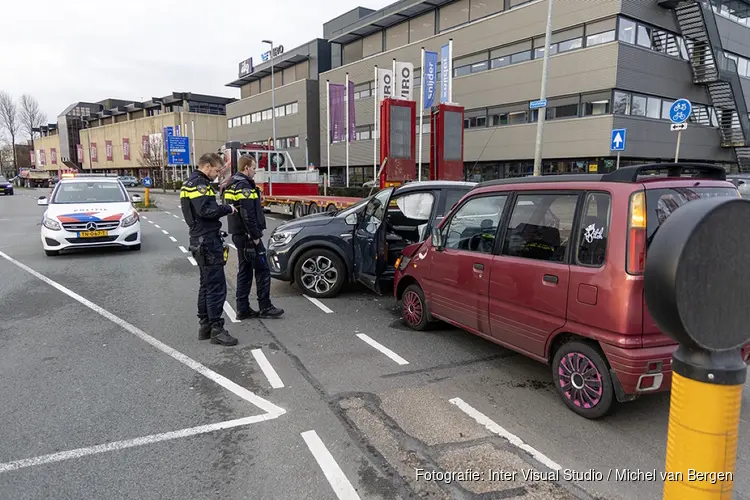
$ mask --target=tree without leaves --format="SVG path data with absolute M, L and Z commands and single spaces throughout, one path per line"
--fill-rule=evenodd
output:
M 16 104 L 10 94 L 0 90 L 0 128 L 3 128 L 10 135 L 11 141 L 11 145 L 13 152 L 13 168 L 17 170 L 17 154 L 15 146 L 16 142 L 16 136 L 19 131 L 20 125 L 18 110 Z
M 154 169 L 160 169 L 162 181 L 162 188 L 166 192 L 165 169 L 168 161 L 166 149 L 163 142 L 161 134 L 149 134 L 148 151 L 144 151 L 142 143 L 137 161 L 140 167 L 147 168 L 150 172 Z
M 34 135 L 33 129 L 41 126 L 46 120 L 46 115 L 40 110 L 39 105 L 35 98 L 28 94 L 24 94 L 21 98 L 20 103 L 21 107 L 20 114 L 20 120 L 25 132 L 27 133 L 33 145 Z

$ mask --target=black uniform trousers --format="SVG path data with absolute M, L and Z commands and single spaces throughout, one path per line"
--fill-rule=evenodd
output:
M 197 247 L 201 249 L 193 255 L 198 264 L 200 275 L 197 305 L 198 309 L 198 316 L 201 321 L 207 321 L 212 325 L 223 326 L 224 321 L 222 317 L 224 304 L 226 300 L 227 292 L 223 258 L 223 247 L 219 233 L 203 235 L 201 243 L 197 238 L 191 238 L 190 247 Z
M 271 307 L 270 292 L 271 276 L 265 248 L 262 239 L 256 247 L 246 234 L 233 234 L 232 238 L 238 252 L 238 269 L 236 293 L 236 304 L 239 312 L 249 312 L 249 299 L 254 273 L 255 277 L 259 309 L 263 311 Z M 255 247 L 256 255 L 254 261 L 250 261 L 246 255 L 245 249 Z

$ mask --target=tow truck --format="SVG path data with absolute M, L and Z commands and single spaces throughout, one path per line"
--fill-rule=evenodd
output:
M 323 182 L 317 168 L 298 168 L 287 151 L 274 149 L 271 143 L 260 145 L 234 141 L 225 143 L 220 152 L 224 156 L 225 172 L 221 186 L 225 185 L 237 170 L 238 160 L 243 155 L 253 156 L 257 164 L 255 182 L 261 188 L 263 195 L 262 204 L 267 211 L 292 216 L 296 219 L 309 214 L 338 211 L 360 202 L 363 198 L 319 195 L 319 185 L 324 184 L 324 194 L 328 182 Z M 380 166 L 377 177 L 380 189 L 399 186 L 416 180 L 416 102 L 387 98 L 380 103 Z M 463 180 L 463 106 L 442 103 L 432 108 L 430 116 L 432 134 L 430 148 L 430 180 Z M 391 128 L 398 130 L 411 130 L 410 140 L 397 144 L 391 144 Z

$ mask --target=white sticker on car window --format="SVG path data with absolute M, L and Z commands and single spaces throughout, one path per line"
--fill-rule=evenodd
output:
M 604 229 L 603 227 L 598 229 L 596 228 L 595 224 L 590 224 L 592 225 L 587 226 L 585 230 L 584 238 L 588 243 L 592 243 L 595 239 L 599 240 L 603 239 L 603 233 Z

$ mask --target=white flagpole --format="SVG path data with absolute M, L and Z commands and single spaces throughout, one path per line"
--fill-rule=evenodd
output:
M 420 96 L 419 103 L 417 107 L 419 110 L 419 148 L 417 170 L 418 168 L 418 181 L 421 181 L 422 163 L 422 150 L 423 128 L 424 95 L 425 61 L 425 50 L 423 46 L 421 49 L 421 63 L 420 70 L 421 74 L 420 83 Z
M 345 79 L 345 100 L 344 98 L 345 106 L 345 130 L 346 138 L 345 136 L 346 156 L 346 188 L 350 187 L 349 176 L 349 139 L 350 135 L 349 124 L 349 94 L 348 90 L 349 86 L 349 74 L 347 71 Z
M 192 143 L 192 156 L 193 160 L 192 163 L 192 167 L 193 169 L 197 168 L 197 165 L 195 155 L 195 147 L 196 149 L 195 141 L 196 143 L 195 136 L 195 119 L 191 120 Z M 190 173 L 192 172 L 187 172 Z
M 378 67 L 376 64 L 374 68 L 374 121 L 373 130 L 371 135 L 373 140 L 373 155 L 374 177 L 373 179 L 375 183 L 377 175 L 377 167 L 378 163 L 377 154 L 377 146 L 378 142 L 376 139 L 376 133 L 378 129 L 378 87 L 379 83 L 378 74 Z
M 448 102 L 453 104 L 453 42 L 452 37 L 449 41 L 449 53 L 448 64 L 449 68 L 448 81 Z
M 326 109 L 326 120 L 327 126 L 326 130 L 327 152 L 328 182 L 329 187 L 330 186 L 331 168 L 330 143 L 331 143 L 330 130 L 330 83 L 328 79 L 326 82 L 326 96 L 327 100 Z

